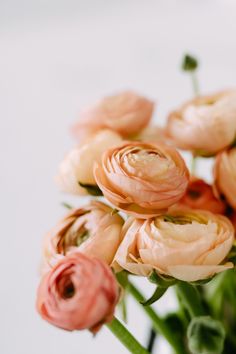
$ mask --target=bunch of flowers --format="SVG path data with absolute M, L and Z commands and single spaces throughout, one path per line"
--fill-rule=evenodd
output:
M 96 334 L 105 323 L 131 353 L 147 354 L 152 352 L 154 333 L 164 336 L 176 354 L 236 353 L 236 339 L 233 334 L 236 329 L 236 275 L 234 271 L 235 252 L 234 248 L 236 219 L 236 149 L 234 145 L 236 134 L 236 90 L 229 90 L 202 97 L 196 92 L 196 97 L 170 113 L 165 127 L 151 126 L 154 105 L 152 101 L 133 92 L 124 92 L 103 99 L 82 112 L 79 122 L 72 127 L 72 132 L 78 143 L 65 157 L 60 165 L 56 181 L 61 190 L 81 197 L 91 194 L 91 199 L 85 206 L 73 207 L 66 205 L 70 210 L 44 238 L 42 276 L 37 295 L 37 309 L 42 318 L 56 326 L 69 331 L 87 329 Z M 151 341 L 146 349 L 138 342 L 121 321 L 113 316 L 117 305 L 126 306 L 126 294 L 131 294 L 140 304 L 150 319 L 153 328 Z M 161 318 L 151 305 L 163 296 L 170 287 L 175 289 L 179 305 L 179 310 Z M 210 157 L 214 160 L 212 185 L 196 176 L 196 162 Z M 134 285 L 131 280 L 134 275 L 147 278 L 155 288 L 152 296 L 147 300 Z M 196 75 L 197 63 L 194 58 L 186 56 L 182 67 L 190 73 L 197 91 Z M 193 164 L 190 172 L 180 153 L 180 149 L 191 152 Z

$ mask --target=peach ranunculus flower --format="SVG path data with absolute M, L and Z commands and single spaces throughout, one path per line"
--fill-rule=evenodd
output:
M 223 201 L 219 199 L 214 195 L 212 186 L 208 184 L 203 180 L 194 177 L 191 179 L 186 192 L 182 199 L 180 200 L 179 204 L 182 204 L 190 208 L 194 209 L 198 209 L 207 210 L 217 214 L 224 214 L 226 209 L 226 205 Z
M 88 257 L 80 253 L 74 253 L 65 257 L 58 262 L 54 268 L 44 275 L 39 286 L 37 296 L 37 310 L 43 319 L 56 326 L 69 331 L 76 330 L 89 329 L 94 333 L 100 328 L 101 324 L 111 321 L 113 317 L 115 307 L 119 297 L 119 288 L 115 278 L 110 268 L 103 261 L 93 258 Z
M 98 201 L 92 201 L 87 205 L 80 208 L 71 210 L 46 236 L 44 242 L 44 257 L 45 269 L 54 265 L 58 258 L 58 255 L 64 256 L 70 253 L 79 251 L 89 256 L 101 259 L 109 265 L 113 260 L 114 256 L 121 241 L 121 230 L 124 222 L 122 218 L 119 214 L 112 214 L 112 208 Z
M 171 140 L 167 133 L 166 128 L 156 125 L 151 125 L 147 127 L 138 134 L 131 138 L 133 139 L 130 140 L 147 142 L 160 143 L 164 143 L 169 145 L 174 146 L 174 144 Z
M 104 130 L 99 132 L 90 140 L 88 140 L 86 144 L 74 148 L 69 152 L 61 163 L 59 167 L 59 172 L 56 178 L 56 182 L 61 190 L 68 193 L 80 195 L 86 195 L 87 193 L 86 189 L 80 186 L 79 182 L 86 185 L 97 186 L 93 174 L 93 170 L 94 162 L 100 162 L 103 152 L 122 141 L 121 137 L 116 133 L 112 131 L 108 130 Z
M 164 215 L 151 219 L 143 220 L 129 218 L 125 224 L 123 230 L 124 238 L 115 256 L 113 265 L 118 271 L 120 267 L 138 275 L 149 276 L 154 269 L 159 273 L 185 281 L 195 281 L 208 278 L 217 273 L 233 267 L 232 263 L 222 263 L 232 247 L 234 239 L 234 228 L 230 221 L 225 217 L 221 215 L 216 215 L 207 211 L 184 209 L 186 210 L 173 210 Z
M 186 150 L 191 150 L 198 155 L 212 155 L 232 144 L 235 138 L 236 132 L 236 90 L 222 92 L 209 96 L 198 97 L 184 104 L 180 109 L 175 111 L 170 114 L 167 125 L 167 131 L 169 135 L 175 142 L 177 147 Z
M 160 214 L 170 206 L 177 202 L 184 194 L 188 184 L 189 174 L 183 159 L 175 149 L 161 144 L 138 142 L 127 142 L 110 149 L 103 155 L 102 164 L 95 164 L 94 175 L 97 183 L 106 198 L 119 209 L 129 214 L 142 218 L 148 218 Z
M 126 91 L 113 96 L 109 96 L 104 98 L 86 110 L 82 112 L 79 122 L 72 127 L 72 134 L 77 138 L 83 141 L 86 138 L 101 129 L 110 129 L 125 137 L 138 133 L 147 126 L 152 116 L 154 105 L 150 100 L 135 93 L 130 91 Z
M 236 210 L 236 147 L 225 151 L 217 155 L 215 162 L 214 169 L 215 186 L 219 194 L 223 194 L 229 204 Z

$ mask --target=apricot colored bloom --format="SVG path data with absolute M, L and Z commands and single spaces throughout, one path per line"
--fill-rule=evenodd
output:
M 186 103 L 177 110 L 170 114 L 167 125 L 167 131 L 169 135 L 175 142 L 177 147 L 186 150 L 191 150 L 200 155 L 212 155 L 232 144 L 236 135 L 236 90 L 231 90 L 218 93 L 213 95 L 198 97 Z
M 219 199 L 214 195 L 212 186 L 208 184 L 204 181 L 200 179 L 196 178 L 192 178 L 188 186 L 187 190 L 185 194 L 179 203 L 193 209 L 198 209 L 207 210 L 217 214 L 224 214 L 226 209 L 226 205 L 223 201 Z
M 116 269 L 120 267 L 138 275 L 148 276 L 154 270 L 161 274 L 169 276 L 185 281 L 195 281 L 211 277 L 216 273 L 221 272 L 233 266 L 231 263 L 223 263 L 233 244 L 234 238 L 234 228 L 228 218 L 205 211 L 187 209 L 186 211 L 173 210 L 164 215 L 151 219 L 143 220 L 130 218 L 126 223 L 123 230 L 124 238 L 115 256 L 113 265 Z
M 138 142 L 127 142 L 110 149 L 104 153 L 102 163 L 95 165 L 94 174 L 97 183 L 106 198 L 117 208 L 135 216 L 142 218 L 151 217 L 160 214 L 170 206 L 177 202 L 184 194 L 188 184 L 189 174 L 183 159 L 175 149 L 161 144 Z
M 115 278 L 110 268 L 102 261 L 94 258 L 90 258 L 80 253 L 74 253 L 65 257 L 57 263 L 55 267 L 48 272 L 42 279 L 38 289 L 37 298 L 37 309 L 42 318 L 56 326 L 69 331 L 76 330 L 89 329 L 93 332 L 97 331 L 103 323 L 111 321 L 113 317 L 115 307 L 117 303 L 119 295 L 119 289 Z
M 214 171 L 215 179 L 215 185 L 219 193 L 224 195 L 230 205 L 236 210 L 236 147 L 225 151 L 219 154 L 218 155 L 215 161 Z
M 44 255 L 45 263 L 50 266 L 54 265 L 59 255 L 64 256 L 71 252 L 78 251 L 84 253 L 89 256 L 95 257 L 104 261 L 109 265 L 112 261 L 121 241 L 121 231 L 123 223 L 123 219 L 117 213 L 112 215 L 112 208 L 98 201 L 92 201 L 87 205 L 80 208 L 71 210 L 45 237 L 44 246 Z
M 121 142 L 121 137 L 114 132 L 108 130 L 104 130 L 99 132 L 90 140 L 88 140 L 86 144 L 73 148 L 66 156 L 59 166 L 59 171 L 56 177 L 56 182 L 61 190 L 68 193 L 80 195 L 86 195 L 87 193 L 86 189 L 80 186 L 79 183 L 96 186 L 96 183 L 94 178 L 93 173 L 94 162 L 100 162 L 103 152 L 109 148 Z
M 82 141 L 99 130 L 104 129 L 110 129 L 125 137 L 138 133 L 147 126 L 151 118 L 153 112 L 154 106 L 153 102 L 152 102 L 146 98 L 139 95 L 134 92 L 126 91 L 113 96 L 109 96 L 104 98 L 82 112 L 80 118 L 79 122 L 72 127 L 72 133 L 74 136 Z

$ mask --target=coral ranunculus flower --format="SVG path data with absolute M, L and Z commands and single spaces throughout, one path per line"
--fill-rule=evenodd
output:
M 115 256 L 113 265 L 115 269 L 120 267 L 138 275 L 148 276 L 154 270 L 161 274 L 167 275 L 185 281 L 195 281 L 208 278 L 217 273 L 233 267 L 233 263 L 222 263 L 232 247 L 234 240 L 234 229 L 232 224 L 229 219 L 221 215 L 216 215 L 207 211 L 195 210 L 181 211 L 180 210 L 170 211 L 166 214 L 152 219 L 144 220 L 130 218 L 126 223 L 123 230 L 124 238 Z
M 87 193 L 86 189 L 80 186 L 79 183 L 96 186 L 96 183 L 94 178 L 93 173 L 94 162 L 100 162 L 103 153 L 109 148 L 121 142 L 122 140 L 120 136 L 114 132 L 109 130 L 103 130 L 94 135 L 92 139 L 87 141 L 86 143 L 80 146 L 74 148 L 66 155 L 64 159 L 59 166 L 59 171 L 56 177 L 56 182 L 60 189 L 64 192 L 79 195 L 86 195 Z
M 110 149 L 103 155 L 102 164 L 95 164 L 94 175 L 97 183 L 106 198 L 119 209 L 124 211 L 129 214 L 142 218 L 148 218 L 160 214 L 172 205 L 181 199 L 185 192 L 188 184 L 189 173 L 184 161 L 178 152 L 173 148 L 160 144 L 137 142 L 127 142 Z
M 109 266 L 100 260 L 88 257 L 80 253 L 74 253 L 61 259 L 55 267 L 46 274 L 42 279 L 38 289 L 37 300 L 37 309 L 42 318 L 56 326 L 69 331 L 76 330 L 89 329 L 93 332 L 97 331 L 103 323 L 111 321 L 113 317 L 115 307 L 119 297 L 119 289 L 115 278 Z
M 59 255 L 66 255 L 71 252 L 78 251 L 84 253 L 89 256 L 95 257 L 104 261 L 109 265 L 112 261 L 114 256 L 121 241 L 121 231 L 123 223 L 123 220 L 119 214 L 112 214 L 112 208 L 98 201 L 92 201 L 87 205 L 80 208 L 71 210 L 45 237 L 44 246 L 44 257 L 45 265 L 53 266 Z
M 209 96 L 198 97 L 184 104 L 180 109 L 175 111 L 170 114 L 167 125 L 167 130 L 169 135 L 175 142 L 177 147 L 186 150 L 190 150 L 200 155 L 212 155 L 231 145 L 235 138 L 236 132 L 236 90 L 232 90 L 219 93 Z
M 104 129 L 110 129 L 125 137 L 138 133 L 147 126 L 152 116 L 154 105 L 152 101 L 133 92 L 125 91 L 113 96 L 108 96 L 82 112 L 79 122 L 72 127 L 72 133 L 74 136 L 82 141 L 99 130 Z
M 214 195 L 212 186 L 208 184 L 204 181 L 196 178 L 192 178 L 189 184 L 186 192 L 184 196 L 179 203 L 184 205 L 193 209 L 198 209 L 207 210 L 217 214 L 224 214 L 226 209 L 226 205 L 223 201 L 219 199 Z
M 224 195 L 230 205 L 236 210 L 236 147 L 225 151 L 219 154 L 218 155 L 215 161 L 214 171 L 215 181 L 215 185 L 220 194 Z

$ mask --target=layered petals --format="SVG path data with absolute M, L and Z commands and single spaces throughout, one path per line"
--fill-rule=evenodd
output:
M 105 263 L 100 260 L 88 257 L 80 253 L 74 253 L 60 260 L 53 269 L 50 270 L 42 279 L 39 286 L 37 296 L 37 309 L 42 318 L 56 326 L 69 331 L 76 330 L 89 329 L 93 332 L 97 331 L 103 323 L 111 321 L 113 317 L 115 307 L 119 297 L 119 289 L 115 278 L 110 268 Z
M 122 217 L 118 213 L 113 214 L 111 208 L 103 203 L 96 201 L 91 201 L 89 204 L 81 208 L 71 210 L 46 236 L 44 242 L 44 262 L 45 270 L 54 265 L 58 259 L 70 253 L 79 251 L 89 256 L 98 258 L 109 264 L 113 261 L 114 256 L 121 241 L 121 231 L 123 223 Z
M 186 150 L 190 150 L 199 155 L 212 155 L 229 146 L 234 141 L 236 133 L 236 90 L 222 92 L 209 96 L 198 97 L 188 102 L 178 109 L 170 114 L 167 125 L 167 131 L 169 135 L 175 142 L 177 147 Z
M 108 96 L 82 112 L 80 118 L 79 122 L 72 127 L 72 134 L 77 138 L 82 141 L 93 134 L 102 129 L 109 129 L 114 131 L 125 137 L 138 133 L 147 126 L 152 116 L 154 105 L 150 100 L 135 93 L 130 91 L 125 91 L 113 96 Z
M 127 142 L 110 149 L 103 155 L 102 164 L 95 164 L 94 175 L 97 183 L 106 198 L 119 209 L 124 211 L 129 214 L 142 218 L 148 218 L 159 214 L 178 201 L 184 194 L 188 184 L 189 174 L 184 161 L 176 150 L 170 147 L 160 144 L 136 142 Z
M 123 227 L 124 238 L 115 256 L 113 266 L 116 270 L 125 269 L 132 273 L 144 276 L 148 276 L 154 270 L 161 274 L 167 275 L 185 281 L 195 281 L 208 278 L 217 273 L 232 267 L 232 263 L 223 263 L 232 246 L 234 241 L 234 229 L 232 224 L 226 217 L 205 211 L 187 209 L 183 211 L 177 209 L 167 212 L 169 214 L 146 220 L 134 219 L 130 218 Z

